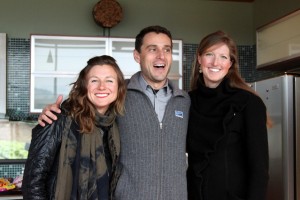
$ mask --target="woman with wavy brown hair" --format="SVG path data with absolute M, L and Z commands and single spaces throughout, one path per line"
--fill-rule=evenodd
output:
M 63 102 L 61 108 L 62 112 L 56 117 L 59 119 L 44 127 L 37 125 L 32 131 L 32 139 L 29 151 L 29 155 L 25 167 L 23 185 L 23 198 L 32 200 L 37 199 L 49 199 L 62 200 L 71 199 L 94 200 L 94 199 L 103 200 L 113 199 L 113 194 L 120 171 L 117 166 L 120 150 L 120 140 L 118 128 L 115 120 L 117 115 L 122 115 L 124 111 L 124 104 L 126 92 L 126 84 L 124 80 L 123 75 L 114 58 L 104 55 L 92 58 L 87 62 L 87 66 L 81 70 L 77 79 L 73 84 L 67 100 Z

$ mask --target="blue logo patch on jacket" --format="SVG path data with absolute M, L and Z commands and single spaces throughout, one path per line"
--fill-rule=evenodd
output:
M 184 112 L 180 111 L 175 110 L 175 116 L 178 117 L 183 118 L 183 113 Z

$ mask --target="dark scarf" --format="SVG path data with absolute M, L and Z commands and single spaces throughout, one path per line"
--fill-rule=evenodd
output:
M 216 146 L 216 142 L 222 138 L 224 134 L 223 123 L 224 118 L 228 111 L 232 103 L 232 97 L 236 91 L 232 88 L 230 88 L 228 79 L 224 79 L 216 88 L 210 88 L 206 87 L 201 79 L 200 79 L 198 83 L 198 88 L 190 93 L 191 100 L 192 102 L 190 111 L 189 132 L 188 130 L 189 140 L 189 148 L 191 148 L 192 152 L 197 152 L 196 155 L 198 155 L 195 159 L 201 159 L 199 155 L 206 153 L 210 152 L 215 151 Z
M 72 120 L 68 115 L 65 126 L 63 131 L 61 148 L 59 158 L 59 163 L 55 197 L 56 200 L 66 200 L 70 199 L 73 184 L 75 184 L 73 178 L 72 165 L 76 157 L 77 148 L 81 147 L 79 152 L 80 152 L 79 166 L 76 173 L 79 173 L 78 178 L 78 198 L 81 200 L 98 199 L 98 192 L 97 183 L 102 177 L 107 175 L 107 167 L 103 147 L 103 141 L 102 139 L 103 131 L 101 127 L 112 127 L 108 129 L 108 133 L 114 140 L 114 137 L 118 137 L 119 133 L 115 123 L 115 114 L 111 113 L 108 115 L 102 115 L 97 112 L 95 123 L 94 132 L 86 134 L 87 133 L 81 134 L 81 144 L 78 144 L 76 138 L 70 129 Z M 119 146 L 114 148 L 120 148 Z

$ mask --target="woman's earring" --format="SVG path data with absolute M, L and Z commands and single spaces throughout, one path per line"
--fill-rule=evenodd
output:
M 200 66 L 199 69 L 199 73 L 202 73 L 202 70 Z

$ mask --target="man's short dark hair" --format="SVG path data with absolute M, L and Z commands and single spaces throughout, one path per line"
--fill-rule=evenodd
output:
M 143 43 L 144 36 L 149 33 L 154 32 L 158 34 L 160 33 L 165 34 L 169 37 L 171 41 L 171 44 L 173 47 L 172 42 L 172 36 L 170 31 L 164 27 L 156 25 L 154 26 L 150 26 L 143 29 L 140 32 L 136 37 L 135 42 L 135 49 L 139 52 L 141 51 L 141 47 Z

